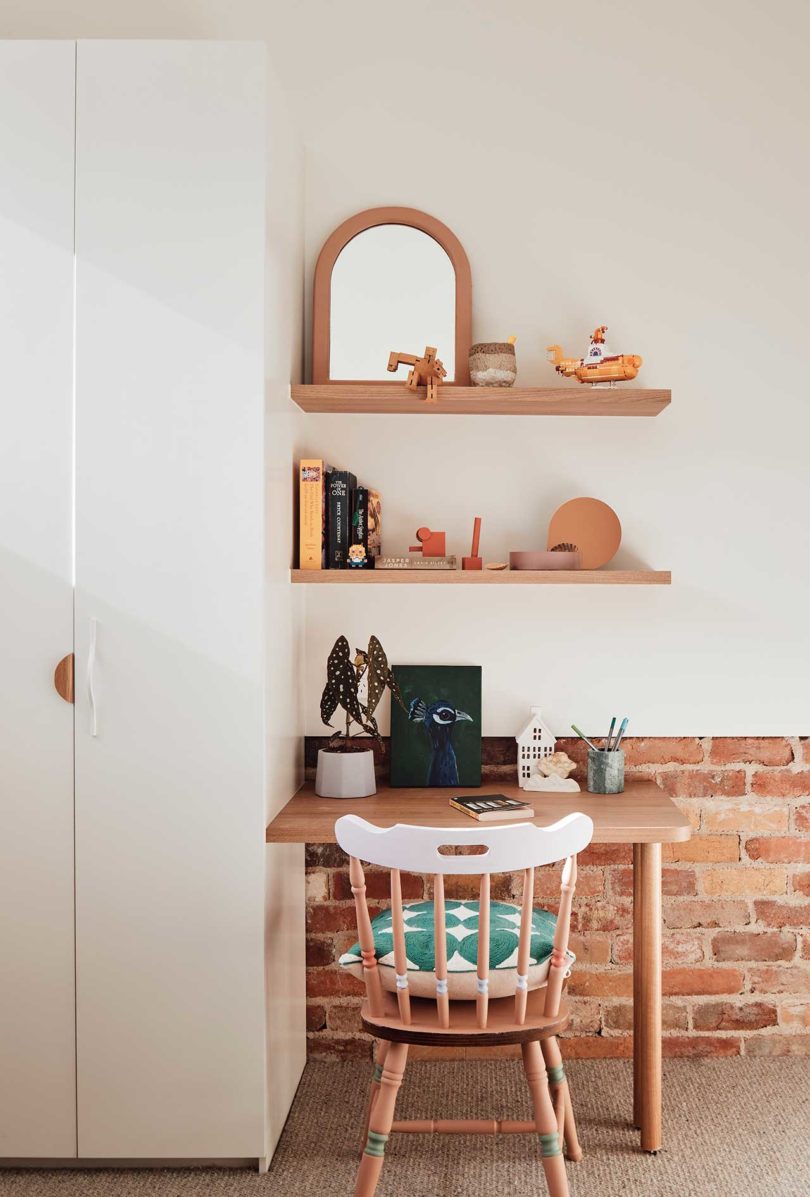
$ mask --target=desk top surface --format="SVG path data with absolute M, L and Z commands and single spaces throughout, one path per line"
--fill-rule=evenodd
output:
M 334 822 L 344 814 L 357 814 L 382 828 L 398 823 L 445 827 L 469 827 L 474 821 L 449 805 L 450 795 L 474 795 L 501 794 L 527 801 L 535 808 L 534 822 L 540 826 L 548 825 L 570 813 L 580 811 L 590 816 L 594 823 L 594 843 L 636 843 L 675 842 L 690 839 L 690 822 L 673 801 L 651 781 L 628 779 L 624 793 L 616 795 L 596 795 L 584 791 L 577 793 L 545 793 L 522 790 L 515 784 L 491 783 L 474 790 L 417 788 L 394 788 L 382 783 L 374 796 L 358 799 L 337 800 L 316 796 L 312 783 L 305 784 L 279 812 L 266 829 L 266 841 L 270 843 L 334 843 Z

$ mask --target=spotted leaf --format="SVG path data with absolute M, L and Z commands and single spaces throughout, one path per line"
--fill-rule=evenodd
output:
M 321 699 L 321 716 L 324 723 L 331 726 L 331 719 L 339 705 L 359 724 L 365 728 L 363 712 L 358 699 L 357 690 L 357 676 L 350 659 L 349 643 L 345 637 L 341 635 L 335 643 L 327 661 L 327 680 Z

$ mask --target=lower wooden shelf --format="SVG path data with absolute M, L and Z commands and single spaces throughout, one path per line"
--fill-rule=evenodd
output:
M 509 571 L 415 570 L 310 570 L 292 569 L 291 581 L 296 584 L 347 585 L 364 586 L 384 584 L 458 585 L 671 585 L 671 571 L 648 570 Z

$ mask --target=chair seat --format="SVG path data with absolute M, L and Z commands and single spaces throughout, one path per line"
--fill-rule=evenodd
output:
M 445 906 L 448 995 L 453 1001 L 474 1001 L 477 994 L 478 934 L 479 902 L 447 900 Z M 408 985 L 412 997 L 434 998 L 436 991 L 434 921 L 434 905 L 431 900 L 405 904 L 403 909 Z M 513 997 L 517 986 L 517 961 L 521 910 L 515 904 L 493 901 L 490 907 L 490 946 L 489 996 L 493 999 Z M 546 984 L 557 919 L 550 911 L 535 908 L 532 915 L 528 976 L 528 990 L 536 990 Z M 372 919 L 375 952 L 383 988 L 390 993 L 396 992 L 396 971 L 394 965 L 392 914 L 389 908 Z M 340 957 L 340 965 L 359 979 L 364 978 L 359 942 Z M 575 959 L 573 953 L 567 952 L 570 965 Z
M 403 1026 L 395 995 L 383 992 L 383 1015 L 375 1016 L 370 1013 L 368 1000 L 363 1001 L 361 1019 L 364 1030 L 377 1038 L 401 1043 L 440 1046 L 501 1046 L 545 1039 L 560 1034 L 568 1025 L 570 1014 L 567 1001 L 562 999 L 557 1017 L 549 1018 L 544 1013 L 545 990 L 535 990 L 528 995 L 525 1023 L 519 1025 L 515 1021 L 515 996 L 491 1000 L 488 1005 L 487 1028 L 481 1029 L 477 1024 L 477 1014 L 475 1004 L 464 1001 L 450 1004 L 450 1027 L 444 1028 L 439 1025 L 436 1000 L 411 999 L 411 1023 Z

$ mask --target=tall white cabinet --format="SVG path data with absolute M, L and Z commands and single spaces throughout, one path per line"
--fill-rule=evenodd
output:
M 264 218 L 265 140 L 264 49 L 247 43 L 92 42 L 0 44 L 0 385 L 5 416 L 0 479 L 0 563 L 4 605 L 0 691 L 0 1001 L 0 1157 L 150 1158 L 263 1157 L 265 1153 L 264 864 Z M 75 709 L 58 697 L 50 679 L 58 659 L 75 647 Z
M 54 665 L 72 648 L 72 440 L 74 117 L 75 46 L 71 43 L 0 43 L 0 408 L 3 417 L 0 439 L 0 906 L 0 1156 L 72 1156 L 76 1152 L 75 1069 L 73 759 L 73 710 L 53 690 Z

